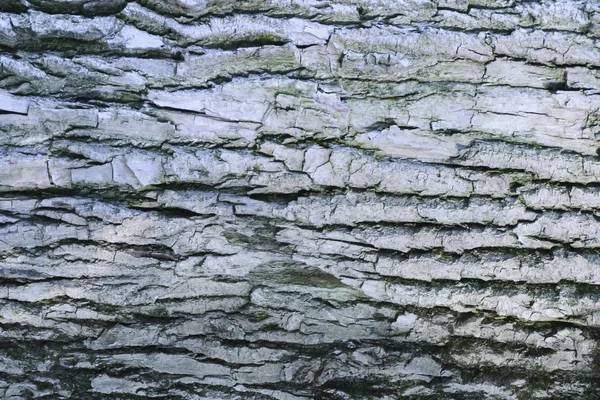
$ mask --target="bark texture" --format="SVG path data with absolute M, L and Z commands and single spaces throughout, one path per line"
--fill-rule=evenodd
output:
M 441 0 L 1 0 L 0 12 L 0 397 L 8 399 L 447 399 L 600 399 L 600 334 L 600 162 L 597 154 L 600 131 L 600 6 L 596 1 Z

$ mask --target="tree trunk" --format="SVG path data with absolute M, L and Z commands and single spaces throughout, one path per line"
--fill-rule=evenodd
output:
M 221 0 L 217 1 L 157 0 L 2 0 L 0 10 L 0 397 L 11 399 L 516 399 L 600 399 L 600 353 L 596 350 L 600 331 L 600 162 L 596 153 L 600 131 L 600 8 L 594 1 L 456 0 Z

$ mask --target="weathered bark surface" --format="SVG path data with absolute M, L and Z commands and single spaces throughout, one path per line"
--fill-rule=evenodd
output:
M 167 0 L 1 0 L 0 21 L 0 397 L 58 399 L 399 399 L 599 399 L 600 359 L 596 350 L 600 331 L 600 163 L 597 152 L 600 129 L 600 7 L 596 1 L 447 0 Z

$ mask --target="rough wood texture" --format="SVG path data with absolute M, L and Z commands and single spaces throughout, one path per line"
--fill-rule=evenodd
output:
M 1 0 L 0 23 L 0 396 L 7 399 L 471 399 L 600 399 L 600 285 L 600 163 L 597 152 L 600 129 L 600 5 L 594 1 L 443 0 L 139 0 Z

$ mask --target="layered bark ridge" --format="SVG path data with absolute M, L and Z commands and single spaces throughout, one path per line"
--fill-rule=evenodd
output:
M 600 129 L 600 6 L 594 1 L 432 0 L 167 0 L 3 0 L 0 10 L 0 396 L 7 399 L 400 399 L 599 399 L 600 356 L 597 347 L 600 336 L 600 162 L 597 154 Z

